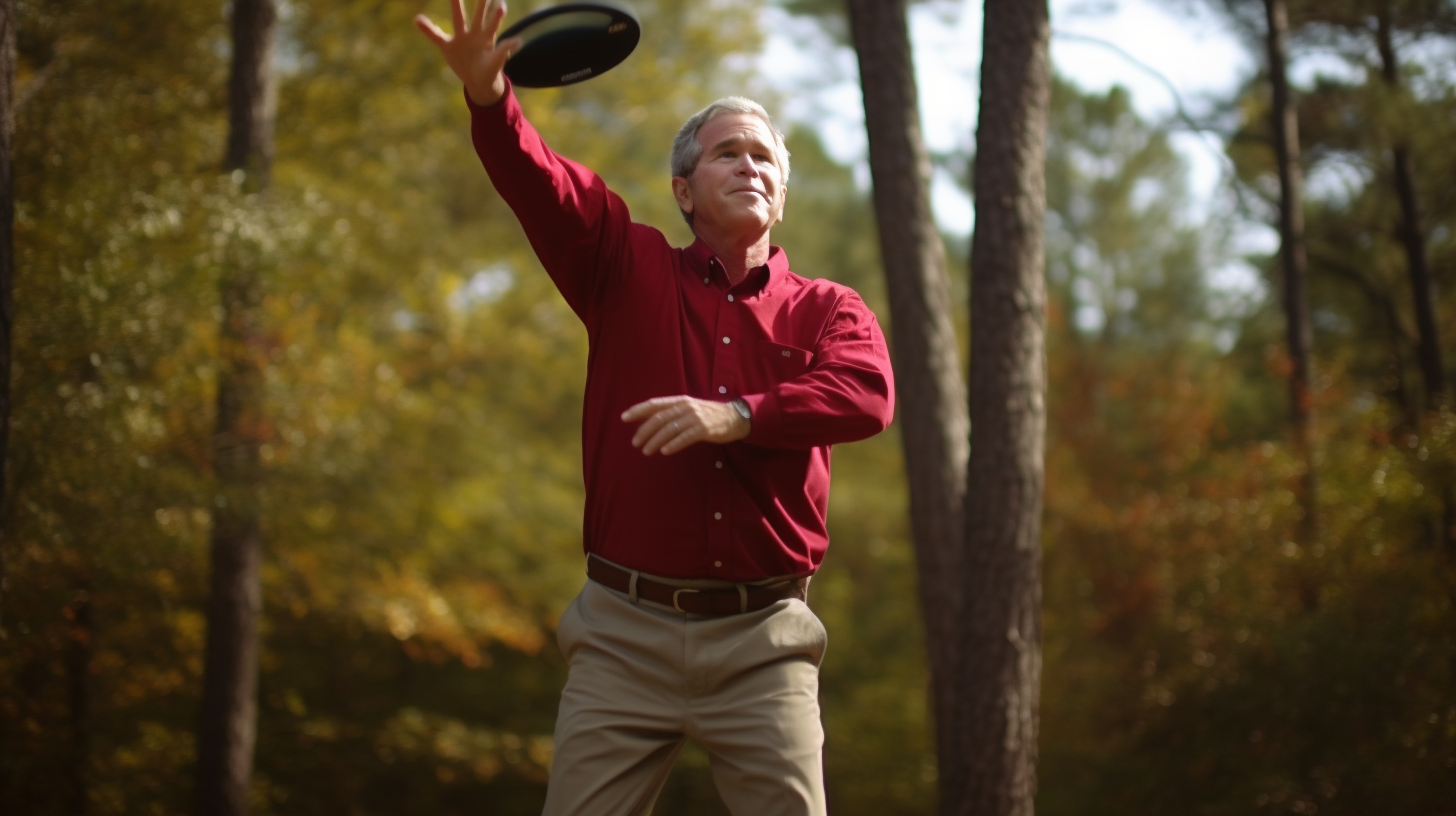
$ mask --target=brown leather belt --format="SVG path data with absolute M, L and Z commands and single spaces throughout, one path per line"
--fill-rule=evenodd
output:
M 636 597 L 671 607 L 677 611 L 708 616 L 724 616 L 756 611 L 788 598 L 807 599 L 803 579 L 791 579 L 785 583 L 768 586 L 740 584 L 722 588 L 694 588 L 678 586 L 649 579 L 638 574 L 636 582 Z M 590 579 L 619 592 L 631 594 L 633 572 L 617 567 L 592 556 L 588 561 L 587 572 Z

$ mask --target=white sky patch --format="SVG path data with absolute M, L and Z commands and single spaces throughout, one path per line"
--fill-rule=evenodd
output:
M 465 283 L 449 294 L 448 299 L 451 306 L 458 310 L 463 311 L 482 303 L 492 303 L 504 296 L 514 286 L 515 274 L 507 264 L 497 264 L 476 271 Z
M 1049 0 L 1053 33 L 1051 55 L 1056 70 L 1087 92 L 1104 92 L 1117 84 L 1127 88 L 1136 111 L 1152 121 L 1174 118 L 1180 102 L 1196 120 L 1212 99 L 1226 96 L 1258 69 L 1255 58 L 1219 18 L 1209 13 L 1177 13 L 1156 0 Z M 771 7 L 763 20 L 768 43 L 760 64 L 762 73 L 785 95 L 784 119 L 816 129 L 832 157 L 855 168 L 855 177 L 864 188 L 868 186 L 867 150 L 856 58 L 850 48 L 835 49 L 815 21 L 794 17 Z M 975 0 L 934 0 L 911 7 L 910 22 L 924 139 L 932 154 L 968 150 L 973 143 L 978 113 L 983 5 Z M 1228 203 L 1218 200 L 1228 171 L 1223 142 L 1215 135 L 1184 129 L 1171 134 L 1172 145 L 1188 161 L 1194 220 L 1220 218 Z M 932 206 L 943 231 L 968 239 L 975 215 L 963 182 L 938 170 L 932 182 Z M 1210 271 L 1210 285 L 1249 297 L 1263 291 L 1257 273 L 1239 261 Z M 1231 239 L 1238 253 L 1267 252 L 1277 247 L 1277 235 L 1266 225 L 1244 223 Z M 1318 72 L 1331 73 L 1335 67 L 1319 59 L 1296 63 L 1293 78 L 1301 83 Z
M 1177 107 L 1170 83 L 1187 106 L 1197 109 L 1201 100 L 1227 93 L 1256 67 L 1235 37 L 1212 16 L 1172 14 L 1154 0 L 1051 0 L 1052 58 L 1057 70 L 1087 91 L 1105 91 L 1118 84 L 1128 89 L 1137 112 L 1149 120 L 1171 116 Z M 816 129 L 832 157 L 856 168 L 856 178 L 867 183 L 866 144 L 855 57 L 849 48 L 836 49 L 814 20 L 794 17 L 772 6 L 763 19 L 768 42 L 760 64 L 764 75 L 785 94 L 785 119 Z M 973 142 L 978 110 L 982 14 L 980 3 L 969 0 L 937 0 L 912 6 L 910 20 L 923 131 L 927 148 L 935 153 L 967 149 Z M 1221 144 L 1212 137 L 1180 132 L 1173 142 L 1191 164 L 1193 194 L 1206 199 L 1217 186 L 1222 172 Z M 958 233 L 970 230 L 972 208 L 968 197 L 953 179 L 937 179 L 932 188 L 933 206 L 944 229 Z

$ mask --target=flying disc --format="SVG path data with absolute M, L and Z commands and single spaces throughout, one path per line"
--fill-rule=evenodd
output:
M 627 8 L 609 3 L 591 2 L 587 3 L 566 3 L 545 8 L 526 16 L 499 34 L 498 41 L 520 36 L 522 44 L 505 65 L 504 72 L 514 85 L 535 88 L 564 86 L 593 78 L 620 64 L 634 50 L 640 39 L 640 24 L 635 14 Z

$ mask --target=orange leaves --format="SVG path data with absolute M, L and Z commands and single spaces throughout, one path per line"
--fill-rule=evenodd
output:
M 508 601 L 496 584 L 485 579 L 455 578 L 435 582 L 414 567 L 380 567 L 376 577 L 365 585 L 353 602 L 360 616 L 368 625 L 385 630 L 402 643 L 406 651 L 413 659 L 434 662 L 455 658 L 471 668 L 487 666 L 490 658 L 482 649 L 493 641 L 530 654 L 538 652 L 544 643 L 544 635 L 539 625 L 522 610 Z
M 434 766 L 434 776 L 447 785 L 465 774 L 481 781 L 489 781 L 506 769 L 539 783 L 545 780 L 553 751 L 552 739 L 543 736 L 518 734 L 510 731 L 472 726 L 460 720 L 426 712 L 415 708 L 406 708 L 390 719 L 375 738 L 376 751 L 389 762 L 405 760 Z

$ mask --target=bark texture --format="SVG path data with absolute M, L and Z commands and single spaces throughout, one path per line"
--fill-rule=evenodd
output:
M 916 551 L 922 615 L 925 621 L 939 756 L 952 756 L 956 747 L 954 671 L 959 662 L 960 598 L 955 578 L 962 570 L 963 508 L 969 435 L 965 389 L 950 306 L 950 290 L 944 247 L 930 208 L 931 164 L 921 136 L 915 79 L 904 0 L 847 0 L 851 33 L 858 59 L 864 100 L 875 210 L 891 315 L 890 323 L 900 415 L 899 426 L 909 489 L 911 531 Z
M 234 0 L 232 26 L 233 52 L 229 81 L 229 131 L 225 167 L 230 170 L 240 169 L 248 172 L 257 190 L 265 189 L 273 157 L 273 137 L 277 98 L 276 84 L 271 69 L 276 19 L 276 0 Z
M 1303 184 L 1297 116 L 1287 78 L 1287 46 L 1288 14 L 1286 0 L 1264 0 L 1266 16 L 1266 59 L 1272 94 L 1271 121 L 1280 185 L 1279 229 L 1281 238 L 1280 255 L 1286 323 L 1286 339 L 1290 365 L 1289 380 L 1292 432 L 1295 450 L 1303 465 L 1299 498 L 1303 512 L 1302 536 L 1308 544 L 1317 536 L 1317 479 L 1313 453 L 1313 414 L 1311 402 L 1311 363 L 1312 333 L 1307 294 L 1307 261 L 1303 207 Z
M 1446 403 L 1447 395 L 1439 333 L 1436 321 L 1434 286 L 1429 269 L 1415 182 L 1415 173 L 1409 146 L 1402 137 L 1391 146 L 1393 179 L 1400 208 L 1399 236 L 1406 255 L 1418 332 L 1418 354 L 1425 390 L 1425 406 L 1430 410 L 1437 410 Z M 1404 93 L 1398 60 L 1393 41 L 1389 10 L 1382 7 L 1377 18 L 1377 48 L 1381 57 L 1383 81 L 1396 96 Z
M 942 813 L 966 816 L 1028 816 L 1034 812 L 1040 685 L 1040 530 L 1043 501 L 1046 367 L 1044 250 L 1045 152 L 1050 83 L 1048 6 L 1045 0 L 986 0 L 980 110 L 973 187 L 977 214 L 971 254 L 971 355 L 969 384 L 972 437 L 966 499 L 966 563 L 960 595 L 967 600 L 964 618 L 967 635 L 956 730 L 965 740 L 954 755 L 942 758 Z
M 212 573 L 209 602 L 203 698 L 198 737 L 196 812 L 201 816 L 242 816 L 248 812 L 256 728 L 261 549 L 262 545 L 257 497 L 261 480 L 260 448 L 266 426 L 263 414 L 263 346 L 259 329 L 261 293 L 259 270 L 241 265 L 223 269 L 221 291 L 224 318 L 220 329 L 216 435 L 212 446 L 218 487 L 211 534 Z M 232 28 L 234 49 L 230 82 L 230 129 L 225 169 L 246 172 L 246 189 L 259 194 L 266 188 L 271 160 L 275 92 L 271 67 L 276 11 L 273 0 L 234 0 Z
M 16 54 L 16 33 L 17 13 L 15 0 L 0 0 L 0 509 L 8 505 L 9 487 L 8 476 L 8 435 L 10 420 L 10 385 L 12 361 L 12 344 L 14 259 L 13 235 L 14 217 L 14 198 L 12 164 L 15 111 L 14 82 Z M 5 567 L 9 533 L 4 521 L 10 515 L 0 511 L 0 638 L 5 638 L 4 615 L 8 574 Z

